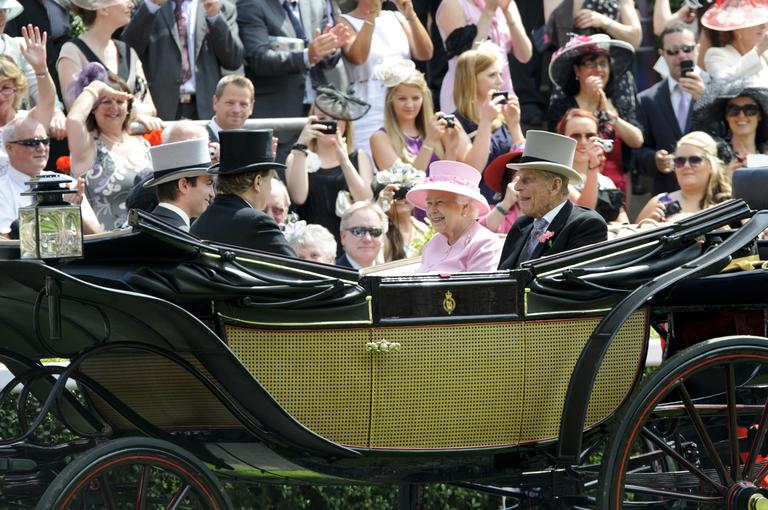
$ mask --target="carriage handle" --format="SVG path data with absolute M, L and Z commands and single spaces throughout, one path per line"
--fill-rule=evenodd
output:
M 582 351 L 571 375 L 561 417 L 557 457 L 563 464 L 577 464 L 580 460 L 582 438 L 588 406 L 594 383 L 603 359 L 614 337 L 621 327 L 638 308 L 649 301 L 658 293 L 685 279 L 692 278 L 708 271 L 722 269 L 730 260 L 731 254 L 749 243 L 768 227 L 768 210 L 763 210 L 756 213 L 751 220 L 718 246 L 687 263 L 655 278 L 635 289 L 607 313 L 594 330 Z

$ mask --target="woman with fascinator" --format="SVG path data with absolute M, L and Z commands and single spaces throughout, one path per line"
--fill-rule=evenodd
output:
M 768 120 L 765 116 L 768 112 L 768 88 L 752 86 L 748 80 L 718 80 L 711 83 L 695 106 L 692 121 L 693 129 L 704 131 L 725 144 L 727 149 L 724 159 L 728 165 L 727 175 L 729 179 L 735 169 L 746 166 L 746 159 L 749 154 L 768 154 Z
M 162 122 L 156 115 L 156 110 L 148 88 L 142 64 L 136 52 L 124 42 L 112 38 L 114 33 L 126 25 L 131 19 L 134 4 L 132 0 L 72 0 L 71 9 L 79 15 L 87 29 L 81 36 L 66 43 L 62 47 L 56 64 L 62 93 L 67 109 L 70 110 L 76 97 L 69 93 L 70 84 L 89 62 L 99 63 L 110 72 L 120 77 L 127 85 L 136 106 L 135 120 L 145 126 L 148 131 L 162 128 Z
M 99 63 L 88 63 L 70 87 L 75 99 L 67 117 L 67 130 L 71 162 L 71 172 L 74 177 L 85 176 L 87 196 L 103 229 L 109 231 L 126 225 L 128 211 L 125 205 L 125 201 L 137 178 L 150 171 L 149 145 L 143 138 L 130 135 L 129 128 L 133 115 L 133 102 L 129 87 L 118 77 L 109 73 Z
M 368 143 L 371 135 L 382 126 L 383 121 L 386 87 L 374 74 L 374 68 L 379 64 L 389 59 L 413 59 L 424 61 L 431 59 L 433 54 L 433 45 L 429 34 L 419 19 L 414 9 L 412 0 L 393 0 L 396 11 L 382 9 L 383 0 L 355 0 L 355 7 L 340 18 L 352 29 L 354 35 L 342 48 L 347 74 L 355 95 L 371 105 L 370 111 L 356 123 L 356 148 L 369 150 Z
M 384 114 L 384 126 L 371 136 L 370 143 L 373 158 L 378 168 L 382 169 L 389 168 L 399 163 L 408 164 L 424 172 L 431 162 L 441 159 L 461 159 L 468 149 L 468 141 L 461 137 L 462 130 L 460 125 L 455 123 L 450 127 L 442 112 L 434 113 L 431 94 L 423 74 L 417 70 L 412 60 L 393 60 L 381 64 L 375 69 L 375 74 L 387 87 Z
M 301 132 L 286 161 L 286 183 L 292 203 L 297 207 L 297 212 L 303 220 L 324 226 L 336 236 L 337 242 L 340 242 L 340 216 L 343 212 L 344 205 L 336 202 L 351 203 L 372 198 L 370 184 L 373 177 L 373 170 L 370 158 L 364 150 L 354 150 L 353 123 L 368 111 L 369 105 L 360 99 L 329 87 L 320 87 L 314 103 L 310 110 L 307 123 Z
M 552 82 L 562 89 L 563 95 L 552 98 L 548 114 L 548 129 L 553 132 L 566 112 L 573 108 L 579 108 L 593 113 L 598 120 L 598 134 L 600 138 L 614 140 L 613 150 L 607 153 L 603 172 L 629 197 L 626 174 L 626 164 L 629 152 L 622 144 L 630 148 L 639 148 L 643 142 L 643 135 L 636 117 L 636 104 L 634 96 L 629 97 L 621 93 L 616 86 L 618 79 L 631 68 L 635 50 L 626 42 L 611 39 L 603 33 L 591 36 L 575 36 L 553 55 L 549 68 L 549 75 Z

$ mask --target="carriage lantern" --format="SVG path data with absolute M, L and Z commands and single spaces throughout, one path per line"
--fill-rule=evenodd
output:
M 82 218 L 80 206 L 64 201 L 63 194 L 76 193 L 76 191 L 62 188 L 61 184 L 69 184 L 71 180 L 60 176 L 47 174 L 38 176 L 27 182 L 29 190 L 21 194 L 36 197 L 30 206 L 19 208 L 19 231 L 21 259 L 60 259 L 81 257 L 83 253 L 83 241 Z

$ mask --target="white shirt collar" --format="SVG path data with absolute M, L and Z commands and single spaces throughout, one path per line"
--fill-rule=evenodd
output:
M 174 212 L 180 216 L 186 225 L 188 230 L 190 226 L 190 219 L 186 212 L 177 206 L 173 204 L 165 202 L 160 202 L 158 205 L 167 209 Z
M 564 206 L 567 200 L 563 200 L 560 204 L 556 206 L 544 215 L 542 218 L 547 221 L 547 226 L 551 225 L 552 222 L 557 215 Z
M 216 116 L 214 116 L 209 123 L 209 126 L 211 130 L 215 135 L 217 139 L 220 137 L 219 133 L 222 129 L 217 123 L 215 117 Z

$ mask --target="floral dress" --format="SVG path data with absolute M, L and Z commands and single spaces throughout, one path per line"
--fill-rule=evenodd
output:
M 86 195 L 103 229 L 107 231 L 126 226 L 128 213 L 125 203 L 128 195 L 135 183 L 151 171 L 148 161 L 146 167 L 137 169 L 122 157 L 110 151 L 99 138 L 95 138 L 95 149 L 96 153 L 93 165 L 85 174 L 86 188 Z M 149 144 L 144 140 L 147 150 L 149 150 Z

